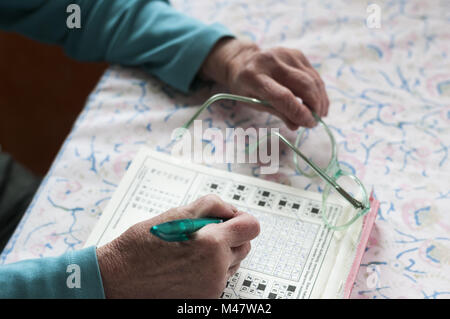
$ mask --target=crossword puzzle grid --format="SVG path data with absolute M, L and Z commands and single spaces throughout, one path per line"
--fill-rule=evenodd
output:
M 274 214 L 250 211 L 259 221 L 261 225 L 261 230 L 260 234 L 256 239 L 252 241 L 252 249 L 250 253 L 242 263 L 242 267 L 280 278 L 296 281 L 299 280 L 303 269 L 319 228 L 319 225 L 298 220 Z
M 232 182 L 221 179 L 207 177 L 198 193 L 198 197 L 211 192 L 220 195 L 226 194 L 224 200 L 234 202 L 240 209 L 254 215 L 259 221 L 261 225 L 260 235 L 252 243 L 252 249 L 250 255 L 243 261 L 242 266 L 265 274 L 289 280 L 298 281 L 319 228 L 318 224 L 306 222 L 298 219 L 298 214 L 302 205 L 306 207 L 304 211 L 306 216 L 319 217 L 319 210 L 317 204 L 309 202 L 305 204 L 303 200 L 272 191 L 241 183 Z M 253 210 L 246 207 L 239 207 L 248 203 L 258 207 L 291 214 L 292 218 L 276 214 Z
M 144 177 L 131 201 L 132 208 L 140 212 L 155 215 L 162 213 L 174 207 L 180 206 L 183 198 L 182 195 L 173 193 L 170 189 L 170 185 L 174 183 L 179 183 L 186 184 L 190 181 L 183 176 L 178 175 L 162 170 L 151 168 L 146 171 Z
M 245 297 L 241 293 L 257 297 L 278 298 L 294 298 L 298 287 L 292 283 L 299 281 L 320 226 L 321 225 L 298 219 L 300 212 L 305 216 L 319 218 L 319 209 L 317 203 L 297 197 L 258 187 L 215 177 L 207 176 L 202 178 L 201 185 L 195 193 L 197 198 L 204 195 L 212 193 L 221 196 L 225 201 L 233 203 L 240 209 L 253 215 L 259 220 L 261 227 L 260 235 L 252 241 L 252 249 L 250 253 L 241 263 L 241 270 L 232 277 L 227 284 L 227 288 L 221 298 Z M 173 193 L 173 183 L 187 184 L 189 180 L 184 177 L 166 171 L 149 168 L 145 173 L 131 201 L 132 207 L 140 212 L 155 215 L 182 204 L 183 195 Z M 247 206 L 257 207 L 260 209 L 252 209 Z M 264 275 L 274 277 L 265 279 Z M 287 216 L 278 213 L 288 214 Z
M 245 298 L 241 293 L 245 293 L 253 297 L 256 297 L 272 299 L 289 299 L 295 297 L 295 291 L 299 288 L 295 285 L 281 282 L 277 280 L 267 280 L 257 275 L 241 269 L 230 278 L 224 291 L 221 296 L 222 299 Z
M 211 193 L 219 195 L 226 201 L 234 204 L 240 209 L 253 215 L 259 220 L 261 227 L 260 235 L 252 241 L 252 248 L 250 254 L 242 261 L 240 270 L 229 280 L 221 298 L 227 299 L 232 298 L 244 298 L 249 295 L 255 297 L 274 299 L 285 298 L 295 298 L 299 286 L 293 283 L 299 281 L 320 228 L 319 224 L 298 219 L 300 215 L 320 220 L 320 203 L 315 201 L 307 200 L 294 196 L 267 189 L 214 177 L 205 177 L 198 190 L 196 197 Z M 253 209 L 248 206 L 260 208 Z
M 317 233 L 319 225 L 280 215 L 253 210 L 239 206 L 237 207 L 252 214 L 259 220 L 261 227 L 260 235 L 253 241 L 251 253 L 241 262 L 243 267 L 269 275 L 289 280 L 298 281 Z M 181 176 L 162 170 L 152 168 L 147 170 L 140 184 L 131 201 L 132 208 L 146 214 L 156 215 L 164 212 L 171 208 L 181 205 L 182 195 L 171 192 L 164 188 L 170 188 L 171 182 L 187 184 L 188 180 Z M 254 186 L 230 182 L 225 180 L 208 178 L 206 182 L 202 183 L 203 187 L 198 191 L 198 197 L 208 193 L 225 194 L 225 200 L 237 201 L 240 205 L 250 201 L 257 206 L 285 211 L 287 205 L 291 205 L 291 211 L 300 209 L 302 201 L 297 199 L 289 201 L 285 196 L 278 196 L 273 191 L 258 189 Z M 277 206 L 274 202 L 278 197 Z

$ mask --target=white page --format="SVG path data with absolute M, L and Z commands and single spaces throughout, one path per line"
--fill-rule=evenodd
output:
M 362 223 L 354 223 L 346 233 L 333 231 L 324 226 L 320 215 L 321 195 L 266 181 L 190 163 L 183 160 L 143 148 L 137 155 L 85 245 L 101 246 L 117 237 L 135 223 L 151 218 L 172 208 L 189 203 L 201 196 L 212 193 L 219 195 L 223 200 L 232 204 L 241 210 L 252 214 L 259 220 L 261 227 L 260 235 L 252 241 L 252 248 L 250 254 L 241 262 L 241 267 L 229 281 L 221 298 L 300 298 L 339 297 L 342 293 L 343 284 L 352 262 Z M 333 222 L 350 207 L 344 202 L 336 201 L 328 204 L 327 209 Z

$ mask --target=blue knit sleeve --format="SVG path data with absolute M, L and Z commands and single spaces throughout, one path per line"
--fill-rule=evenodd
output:
M 101 277 L 96 254 L 96 248 L 93 246 L 80 250 L 68 252 L 58 257 L 48 257 L 44 258 L 27 260 L 0 266 L 0 298 L 105 298 Z
M 184 92 L 188 91 L 202 63 L 214 45 L 220 38 L 233 35 L 221 24 L 207 25 L 174 9 L 167 1 L 149 0 L 0 0 L 0 28 L 11 31 L 15 31 L 40 41 L 61 45 L 69 56 L 83 61 L 104 61 L 131 66 L 140 66 L 163 81 Z M 80 9 L 80 28 L 67 28 L 67 20 L 70 14 L 65 11 L 70 4 L 76 4 Z

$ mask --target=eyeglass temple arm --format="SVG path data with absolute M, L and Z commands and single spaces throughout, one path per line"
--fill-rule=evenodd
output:
M 349 194 L 338 184 L 331 178 L 321 169 L 311 161 L 291 143 L 282 135 L 277 132 L 274 133 L 310 166 L 325 182 L 329 184 L 342 196 L 355 208 L 360 209 L 365 209 L 364 205 Z M 249 103 L 258 104 L 268 107 L 273 109 L 273 106 L 267 102 L 258 99 L 242 96 L 231 94 L 223 93 L 219 93 L 214 95 L 207 100 L 185 125 L 183 125 L 183 128 L 187 129 L 200 114 L 209 106 L 213 103 L 219 100 L 226 99 Z M 319 117 L 312 111 L 314 117 L 319 120 Z
M 253 98 L 225 93 L 220 93 L 214 95 L 207 100 L 203 104 L 185 125 L 183 125 L 183 128 L 187 129 L 200 114 L 209 106 L 215 102 L 219 100 L 227 99 L 236 101 L 263 105 L 267 107 L 274 108 L 267 102 L 263 101 Z
M 361 202 L 357 200 L 349 194 L 337 183 L 331 178 L 320 168 L 313 162 L 311 161 L 300 151 L 282 135 L 277 132 L 273 132 L 299 156 L 320 176 L 323 180 L 329 184 L 341 195 L 355 208 L 364 209 L 365 207 Z

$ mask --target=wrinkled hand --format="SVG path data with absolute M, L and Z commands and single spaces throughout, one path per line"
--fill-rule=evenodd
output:
M 311 109 L 321 117 L 328 115 L 329 102 L 324 84 L 318 73 L 311 65 L 306 57 L 298 50 L 280 47 L 266 50 L 262 50 L 254 44 L 231 38 L 224 38 L 217 43 L 208 56 L 203 65 L 200 73 L 204 78 L 213 80 L 228 87 L 232 93 L 256 98 L 268 101 L 275 109 L 252 105 L 256 109 L 267 111 L 281 118 L 289 128 L 295 130 L 300 126 L 312 127 L 317 124 L 311 113 Z M 300 98 L 303 102 L 299 101 L 296 97 Z
M 228 278 L 236 272 L 241 262 L 250 251 L 250 241 L 259 234 L 259 223 L 254 217 L 246 213 L 240 212 L 214 195 L 207 195 L 186 206 L 175 208 L 144 222 L 139 223 L 131 227 L 119 237 L 111 242 L 97 249 L 98 261 L 106 297 L 111 298 L 218 298 L 225 287 Z M 176 219 L 207 217 L 229 219 L 223 223 L 207 225 L 195 233 L 192 239 L 184 242 L 165 242 L 148 232 L 152 226 Z

